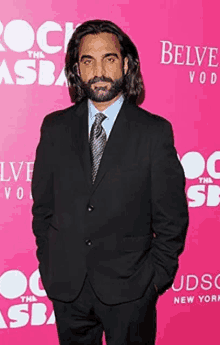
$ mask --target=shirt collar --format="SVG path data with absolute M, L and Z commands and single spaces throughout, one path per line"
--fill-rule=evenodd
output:
M 119 112 L 121 108 L 122 104 L 124 100 L 124 96 L 122 94 L 116 101 L 107 108 L 101 112 L 107 116 L 106 120 L 109 120 L 109 118 L 116 117 Z M 88 99 L 88 110 L 90 119 L 93 119 L 97 113 L 101 113 L 100 112 L 94 105 L 90 99 Z

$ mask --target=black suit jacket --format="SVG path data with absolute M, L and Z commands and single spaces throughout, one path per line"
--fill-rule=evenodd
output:
M 107 142 L 94 185 L 91 182 L 90 159 L 88 140 L 88 115 L 87 100 L 67 109 L 53 113 L 45 117 L 41 130 L 41 138 L 37 150 L 32 183 L 33 203 L 33 230 L 38 248 L 37 254 L 42 281 L 49 298 L 65 301 L 73 301 L 79 294 L 87 272 L 97 297 L 106 304 L 116 304 L 141 298 L 152 280 L 158 287 L 159 293 L 163 293 L 173 282 L 178 266 L 178 256 L 183 251 L 188 219 L 187 206 L 184 190 L 185 178 L 173 144 L 173 135 L 170 122 L 125 101 L 118 115 Z

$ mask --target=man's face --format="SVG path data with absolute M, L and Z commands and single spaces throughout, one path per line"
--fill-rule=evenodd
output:
M 128 62 L 126 57 L 124 60 L 124 67 L 120 49 L 120 43 L 115 35 L 108 33 L 99 33 L 101 34 L 94 35 L 90 34 L 82 38 L 79 49 L 79 75 L 83 83 L 83 87 L 86 93 L 87 97 L 96 102 L 106 102 L 111 100 L 117 96 L 122 90 L 124 79 L 124 74 L 126 74 L 128 67 Z

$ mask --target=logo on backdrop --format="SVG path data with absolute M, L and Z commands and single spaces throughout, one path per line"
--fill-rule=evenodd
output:
M 16 162 L 12 162 L 14 161 L 8 162 L 2 161 L 0 164 L 0 196 L 8 200 L 15 199 L 19 200 L 26 199 L 32 199 L 32 195 L 30 189 L 30 184 L 32 177 L 34 162 L 24 161 Z
M 0 329 L 15 328 L 23 327 L 27 325 L 36 326 L 55 324 L 55 318 L 52 306 L 48 303 L 39 302 L 40 297 L 43 300 L 48 302 L 45 290 L 41 288 L 40 275 L 38 270 L 33 272 L 29 278 L 24 273 L 19 270 L 10 270 L 3 273 L 0 277 L 0 295 L 1 305 L 4 306 L 4 312 L 0 310 Z M 4 304 L 9 302 L 9 307 L 5 313 L 5 307 L 2 302 L 3 298 Z
M 191 151 L 184 154 L 180 160 L 183 167 L 188 184 L 187 190 L 186 191 L 188 199 L 189 207 L 198 207 L 202 206 L 215 207 L 219 206 L 220 202 L 220 184 L 219 186 L 220 178 L 220 151 L 216 151 L 214 152 L 206 158 L 200 153 L 195 151 Z
M 205 273 L 200 276 L 195 274 L 181 275 L 180 277 L 176 278 L 174 283 L 172 286 L 172 290 L 174 291 L 175 295 L 173 299 L 173 304 L 190 304 L 195 303 L 204 304 L 211 303 L 220 302 L 220 275 L 219 273 L 215 275 L 210 273 Z
M 220 57 L 219 56 L 219 50 L 217 47 L 199 46 L 194 46 L 175 44 L 171 41 L 161 40 L 161 58 L 160 63 L 166 65 L 189 66 L 189 79 L 190 83 L 198 82 L 201 84 L 208 84 L 208 83 L 212 85 L 216 84 L 218 78 L 216 70 L 219 66 Z
M 206 158 L 200 153 L 195 151 L 191 151 L 184 154 L 180 159 L 180 161 L 183 167 L 187 181 L 187 187 L 186 192 L 188 199 L 189 207 L 202 207 L 200 206 L 216 207 L 220 205 L 220 151 L 215 151 Z M 32 177 L 33 168 L 34 162 L 23 161 L 19 162 L 10 162 L 2 161 L 0 164 L 0 197 L 10 200 L 14 198 L 21 200 L 25 198 L 32 199 L 32 196 L 30 190 L 30 184 Z
M 64 58 L 69 40 L 76 27 L 81 24 L 77 24 L 74 28 L 73 22 L 66 22 L 63 28 L 59 23 L 52 21 L 47 21 L 42 24 L 38 28 L 34 28 L 31 24 L 24 20 L 13 20 L 4 25 L 0 20 L 0 84 L 17 85 L 31 85 L 35 83 L 39 85 L 49 86 L 52 85 L 59 86 L 68 85 L 64 73 Z M 54 60 L 55 55 L 61 53 L 62 60 L 61 67 Z

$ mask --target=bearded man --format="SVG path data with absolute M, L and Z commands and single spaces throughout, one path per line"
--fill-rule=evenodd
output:
M 161 117 L 153 115 L 137 106 L 143 96 L 143 86 L 137 49 L 129 38 L 120 28 L 110 21 L 92 20 L 82 24 L 74 32 L 68 46 L 65 70 L 75 105 L 46 116 L 42 125 L 40 142 L 38 146 L 34 168 L 32 187 L 33 199 L 33 230 L 38 248 L 37 253 L 42 281 L 48 296 L 53 302 L 60 344 L 101 344 L 104 330 L 107 345 L 144 344 L 154 345 L 156 330 L 156 303 L 159 295 L 163 294 L 172 284 L 178 267 L 178 257 L 183 250 L 188 222 L 188 214 L 184 189 L 185 178 L 174 147 L 172 127 L 168 121 Z

